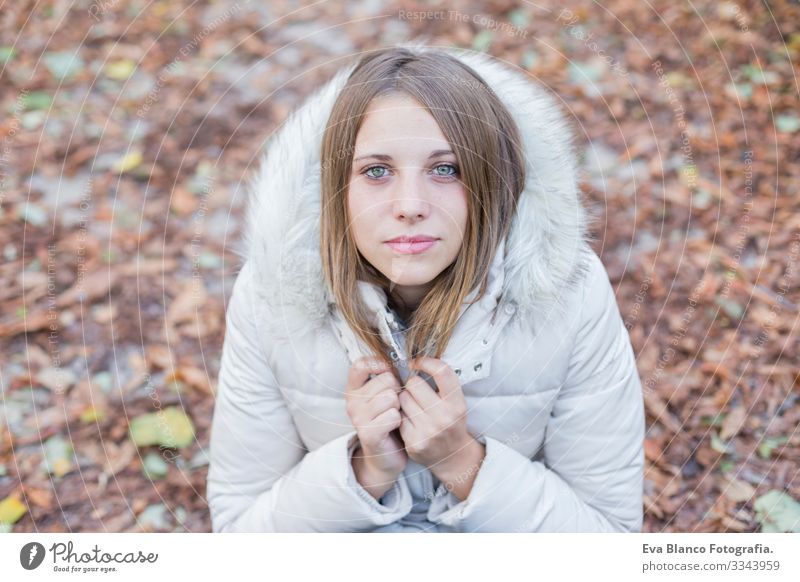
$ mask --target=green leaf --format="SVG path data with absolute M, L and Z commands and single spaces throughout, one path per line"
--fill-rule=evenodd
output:
M 789 441 L 788 436 L 779 436 L 777 437 L 768 437 L 762 440 L 758 448 L 758 455 L 767 460 L 771 456 L 773 449 Z
M 525 9 L 520 8 L 516 9 L 509 13 L 509 21 L 515 26 L 522 28 L 527 27 L 529 23 L 529 15 Z
M 743 307 L 738 303 L 729 299 L 717 296 L 714 299 L 716 304 L 720 306 L 725 313 L 733 320 L 741 320 L 744 313 Z
M 73 448 L 71 443 L 59 435 L 54 435 L 44 443 L 45 455 L 44 463 L 46 471 L 51 474 L 60 477 L 71 471 L 73 467 Z
M 711 192 L 704 189 L 698 189 L 692 193 L 692 205 L 697 208 L 704 209 L 709 207 L 713 200 Z
M 16 54 L 16 49 L 10 46 L 2 46 L 0 49 L 0 63 L 6 63 L 13 59 Z
M 734 452 L 733 448 L 731 444 L 722 440 L 716 432 L 712 432 L 711 437 L 711 445 L 712 449 L 718 452 L 725 454 Z
M 785 492 L 778 490 L 772 490 L 757 499 L 753 505 L 756 512 L 756 518 L 762 525 L 762 533 L 785 533 L 789 532 L 800 533 L 800 504 Z
M 522 58 L 521 64 L 523 68 L 528 69 L 532 68 L 538 63 L 540 59 L 536 52 L 532 50 L 527 50 Z
M 27 110 L 43 110 L 49 108 L 52 103 L 52 98 L 49 93 L 42 91 L 32 91 L 24 96 L 23 101 L 24 105 Z
M 173 448 L 180 448 L 190 445 L 194 438 L 194 428 L 190 418 L 179 407 L 168 407 L 161 411 L 140 416 L 132 420 L 129 429 L 131 438 L 137 446 L 161 445 Z
M 778 131 L 782 133 L 793 133 L 800 130 L 800 117 L 793 115 L 778 115 L 775 119 L 775 124 Z
M 728 83 L 726 86 L 726 90 L 729 95 L 734 98 L 738 98 L 741 100 L 747 100 L 753 95 L 753 88 L 752 83 L 746 82 L 744 83 Z
M 58 52 L 49 52 L 44 55 L 43 59 L 45 64 L 52 76 L 59 80 L 64 80 L 73 76 L 84 67 L 84 63 L 79 55 L 70 51 L 60 51 Z
M 33 203 L 27 202 L 17 208 L 17 217 L 36 227 L 40 227 L 46 224 L 48 220 L 47 212 L 39 206 Z
M 706 415 L 701 416 L 701 423 L 706 426 L 721 426 L 724 418 L 727 415 L 721 411 L 714 416 Z
M 476 51 L 483 52 L 487 51 L 491 44 L 494 38 L 494 34 L 491 30 L 485 29 L 482 30 L 474 37 L 472 45 L 472 49 Z
M 589 62 L 571 61 L 568 66 L 568 74 L 571 83 L 575 85 L 591 85 L 602 77 L 603 69 L 595 62 Z
M 212 269 L 220 267 L 222 264 L 222 260 L 220 256 L 210 251 L 204 251 L 200 254 L 198 263 L 201 268 L 208 269 Z
M 200 449 L 191 459 L 188 464 L 188 468 L 191 470 L 205 466 L 209 464 L 208 451 L 207 449 Z
M 92 382 L 98 386 L 99 386 L 102 391 L 107 394 L 112 390 L 113 386 L 113 378 L 110 372 L 106 371 L 102 371 L 95 374 L 92 378 Z
M 163 530 L 169 527 L 169 521 L 167 515 L 167 510 L 165 505 L 162 502 L 161 504 L 151 505 L 144 509 L 141 514 L 137 517 L 137 521 L 142 528 L 149 531 L 154 531 Z
M 720 469 L 723 473 L 729 473 L 735 468 L 735 464 L 733 461 L 729 460 L 724 460 L 726 461 L 722 461 L 719 465 Z
M 151 479 L 161 479 L 167 476 L 169 466 L 160 454 L 154 452 L 150 452 L 145 457 L 143 461 L 143 468 L 146 476 Z

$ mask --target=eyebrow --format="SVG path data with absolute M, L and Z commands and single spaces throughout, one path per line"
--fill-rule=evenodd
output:
M 392 161 L 392 157 L 386 154 L 368 154 L 354 159 L 353 161 L 356 162 L 360 160 L 370 158 L 374 158 L 383 161 Z M 450 150 L 435 150 L 430 154 L 428 158 L 429 160 L 434 158 L 452 154 L 454 156 L 454 152 Z

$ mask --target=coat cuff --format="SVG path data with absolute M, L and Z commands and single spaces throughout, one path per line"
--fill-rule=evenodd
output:
M 412 496 L 404 474 L 400 474 L 390 489 L 381 498 L 378 502 L 357 480 L 352 465 L 352 457 L 358 444 L 357 431 L 352 431 L 340 438 L 345 439 L 347 452 L 346 456 L 347 462 L 347 481 L 348 489 L 354 496 L 354 500 L 359 506 L 372 513 L 377 514 L 376 519 L 377 525 L 384 525 L 395 521 L 409 514 L 413 505 Z
M 472 531 L 466 527 L 467 522 L 474 524 L 477 531 L 497 518 L 496 512 L 498 508 L 493 506 L 495 500 L 499 499 L 503 500 L 507 499 L 503 489 L 509 488 L 518 492 L 518 484 L 512 476 L 519 470 L 520 463 L 526 466 L 531 462 L 518 452 L 492 437 L 482 435 L 474 438 L 486 446 L 485 456 L 477 473 L 468 497 L 460 501 L 443 483 L 439 485 L 431 502 L 427 515 L 429 521 L 453 528 L 457 531 Z

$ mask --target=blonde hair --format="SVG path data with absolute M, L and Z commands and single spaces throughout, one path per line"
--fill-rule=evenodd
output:
M 372 99 L 389 94 L 405 94 L 422 104 L 434 118 L 453 149 L 460 169 L 460 179 L 468 195 L 468 217 L 462 247 L 454 262 L 437 276 L 432 287 L 410 318 L 405 342 L 408 359 L 423 355 L 441 358 L 456 324 L 461 305 L 472 290 L 481 285 L 475 302 L 484 295 L 491 263 L 499 244 L 507 235 L 525 179 L 524 160 L 518 128 L 510 114 L 494 92 L 473 69 L 445 52 L 431 49 L 418 54 L 402 47 L 390 47 L 365 55 L 356 65 L 334 103 L 322 140 L 320 250 L 325 281 L 345 320 L 376 356 L 393 366 L 385 344 L 358 292 L 357 280 L 376 284 L 385 290 L 390 303 L 402 304 L 402 299 L 390 294 L 391 282 L 359 254 L 347 215 L 347 195 L 357 134 Z

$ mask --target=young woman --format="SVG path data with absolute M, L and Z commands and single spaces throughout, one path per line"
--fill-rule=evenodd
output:
M 634 356 L 606 271 L 589 245 L 586 214 L 580 202 L 571 137 L 555 100 L 526 76 L 485 55 L 409 44 L 371 52 L 339 73 L 290 117 L 270 143 L 250 200 L 243 264 L 230 300 L 211 439 L 208 495 L 213 531 L 328 531 L 541 532 L 640 531 L 642 523 L 644 409 Z

